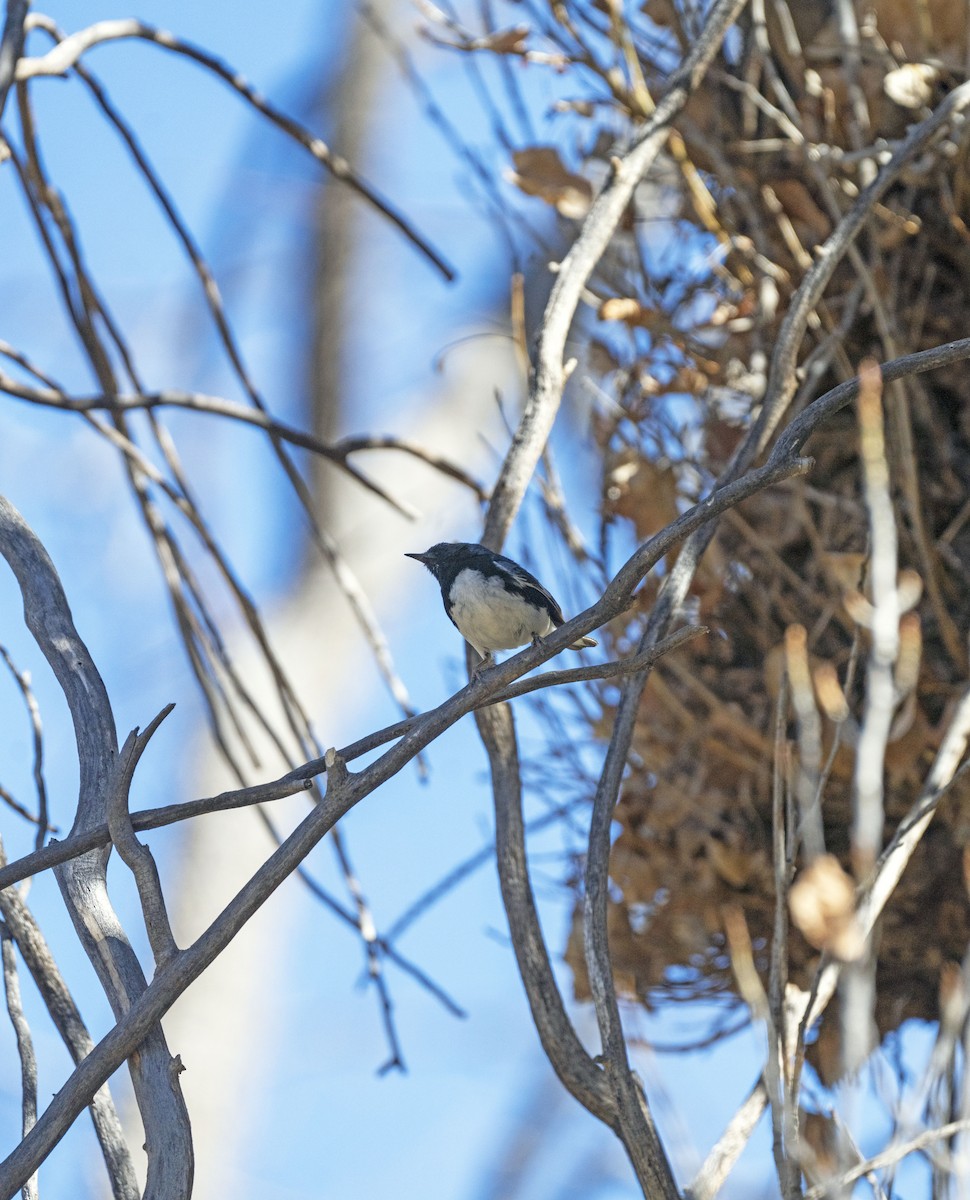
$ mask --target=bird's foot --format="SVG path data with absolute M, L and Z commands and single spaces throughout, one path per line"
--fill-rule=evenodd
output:
M 478 679 L 479 675 L 495 665 L 494 657 L 490 652 L 482 657 L 472 673 L 472 680 Z

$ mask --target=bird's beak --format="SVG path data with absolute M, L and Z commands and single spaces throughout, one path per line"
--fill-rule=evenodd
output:
M 405 556 L 410 557 L 422 563 L 427 566 L 430 560 L 426 553 L 417 553 L 405 552 Z

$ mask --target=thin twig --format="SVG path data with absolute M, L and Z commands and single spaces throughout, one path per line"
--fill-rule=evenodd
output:
M 236 403 L 216 396 L 169 390 L 134 396 L 117 395 L 73 396 L 53 387 L 30 387 L 0 372 L 0 392 L 36 405 L 80 413 L 103 411 L 115 414 L 173 408 L 208 414 L 253 426 L 280 440 L 315 453 L 339 466 L 360 484 L 411 520 L 417 515 L 414 509 L 393 497 L 377 483 L 361 472 L 347 460 L 355 450 L 368 448 L 364 438 L 356 446 L 351 438 L 349 447 L 336 447 L 273 418 L 263 409 Z M 461 478 L 461 469 L 425 454 L 423 459 L 455 478 Z M 394 445 L 415 455 L 416 449 L 405 443 Z M 477 492 L 477 486 L 466 477 L 461 480 Z
M 719 1140 L 709 1153 L 702 1166 L 685 1192 L 685 1200 L 714 1200 L 720 1189 L 758 1124 L 767 1106 L 767 1092 L 763 1079 L 759 1078 L 745 1100 L 739 1108 Z
M 36 817 L 31 816 L 38 826 L 35 842 L 35 849 L 39 849 L 43 846 L 49 827 L 48 800 L 46 783 L 44 773 L 44 756 L 43 729 L 38 702 L 32 688 L 29 672 L 19 672 L 6 648 L 0 645 L 0 654 L 10 671 L 19 688 L 31 723 L 33 749 L 33 776 L 38 805 Z
M 37 1120 L 37 1063 L 30 1029 L 22 1004 L 13 935 L 5 924 L 0 924 L 0 949 L 6 1004 L 14 1032 L 21 1069 L 22 1111 L 22 1136 L 26 1135 Z M 22 1200 L 38 1200 L 38 1182 L 36 1173 L 22 1186 Z
M 857 1180 L 872 1172 L 897 1163 L 910 1154 L 917 1152 L 934 1143 L 970 1129 L 970 1120 L 961 1119 L 924 1131 L 904 1144 L 893 1146 L 861 1162 L 833 1179 L 809 1189 L 805 1194 L 805 1200 L 819 1200 L 841 1191 Z
M 288 797 L 311 788 L 315 778 L 326 772 L 326 757 L 320 756 L 295 768 L 277 780 L 224 792 L 212 797 L 131 813 L 132 829 L 137 832 L 158 828 L 212 813 L 258 805 Z M 485 707 L 531 693 L 538 688 L 618 676 L 651 664 L 686 642 L 706 632 L 706 627 L 698 626 L 681 630 L 643 654 L 621 661 L 545 673 L 504 687 L 493 696 L 487 694 L 473 707 Z M 73 833 L 66 839 L 52 842 L 43 848 L 0 868 L 0 890 L 110 842 L 112 837 L 106 823 L 80 833 Z M 425 713 L 392 724 L 359 739 L 337 752 L 343 761 L 350 762 L 418 729 L 429 714 Z
M 455 278 L 454 270 L 394 207 L 361 178 L 342 157 L 333 153 L 325 142 L 263 97 L 241 74 L 218 57 L 166 31 L 133 19 L 104 20 L 70 35 L 42 56 L 21 58 L 15 70 L 18 84 L 35 77 L 66 74 L 92 47 L 114 40 L 131 38 L 143 40 L 190 59 L 217 76 L 246 101 L 302 146 L 337 178 L 348 185 L 393 224 L 435 267 L 449 282 Z

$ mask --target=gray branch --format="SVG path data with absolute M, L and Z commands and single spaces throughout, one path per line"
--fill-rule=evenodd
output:
M 27 1019 L 23 1010 L 13 935 L 4 924 L 0 929 L 0 953 L 6 1002 L 14 1032 L 21 1068 L 22 1112 L 22 1132 L 25 1136 L 37 1121 L 37 1066 L 32 1037 Z M 23 1200 L 38 1200 L 38 1183 L 36 1172 L 23 1186 L 22 1192 Z
M 75 1064 L 84 1059 L 95 1045 L 51 953 L 41 930 L 22 898 L 14 888 L 0 890 L 0 915 L 14 940 L 52 1020 Z M 107 1170 L 114 1200 L 140 1200 L 140 1190 L 124 1137 L 122 1127 L 106 1083 L 90 1095 L 90 1112 Z M 0 862 L 5 857 L 0 846 Z
M 814 428 L 851 399 L 847 394 L 826 405 L 826 396 L 806 410 L 791 427 L 799 426 L 797 440 L 782 439 L 764 467 L 754 469 L 722 487 L 641 546 L 615 576 L 597 603 L 553 632 L 541 644 L 528 647 L 482 675 L 436 709 L 383 731 L 375 743 L 373 734 L 361 741 L 376 746 L 396 736 L 401 740 L 361 772 L 349 774 L 339 788 L 329 787 L 325 799 L 309 814 L 199 938 L 162 969 L 111 1030 L 74 1071 L 29 1135 L 0 1166 L 0 1196 L 12 1195 L 46 1157 L 98 1089 L 146 1037 L 172 1004 L 225 948 L 256 911 L 347 811 L 403 768 L 416 755 L 463 716 L 495 698 L 514 681 L 556 655 L 580 637 L 629 609 L 641 579 L 678 543 L 748 497 L 810 468 L 811 461 L 794 457 Z M 922 356 L 912 355 L 884 369 L 898 368 L 893 377 L 970 357 L 970 338 Z M 299 791 L 306 767 L 288 777 L 284 786 Z M 271 790 L 282 786 L 279 781 L 261 787 Z M 93 829 L 84 831 L 84 838 L 97 834 Z
M 80 773 L 78 806 L 72 833 L 82 833 L 105 822 L 107 799 L 116 768 L 117 742 L 114 721 L 104 684 L 75 626 L 57 572 L 39 540 L 10 502 L 0 496 L 0 551 L 15 574 L 23 596 L 25 621 L 49 663 L 66 698 L 74 726 Z M 129 1065 L 145 1132 L 148 1163 L 145 1200 L 182 1200 L 191 1193 L 193 1158 L 189 1122 L 177 1076 L 160 1025 L 149 1030 L 139 1053 Z M 116 1019 L 121 1019 L 146 986 L 144 973 L 108 898 L 106 882 L 107 850 L 93 850 L 57 868 L 55 874 L 76 931 L 100 979 Z
M 2 117 L 8 95 L 15 79 L 18 62 L 23 52 L 25 36 L 25 22 L 28 14 L 29 0 L 7 0 L 5 22 L 0 47 L 0 117 Z
M 606 1075 L 583 1047 L 565 1009 L 542 934 L 528 871 L 520 773 L 512 710 L 506 703 L 476 712 L 476 719 L 488 754 L 495 805 L 496 851 L 502 895 L 508 919 L 514 952 L 542 1047 L 560 1080 L 584 1107 L 612 1128 L 617 1126 L 617 1110 Z
M 142 754 L 157 727 L 174 706 L 170 704 L 155 719 L 142 735 L 137 728 L 130 733 L 121 752 L 107 805 L 108 827 L 112 842 L 134 876 L 156 965 L 162 965 L 177 954 L 177 947 L 167 913 L 156 864 L 150 850 L 136 838 L 129 809 L 129 793 L 133 775 Z

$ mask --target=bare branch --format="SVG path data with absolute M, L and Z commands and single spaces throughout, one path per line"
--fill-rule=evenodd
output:
M 116 414 L 167 408 L 176 408 L 208 414 L 253 426 L 279 440 L 311 451 L 339 466 L 364 487 L 411 520 L 417 515 L 414 509 L 395 498 L 349 462 L 349 455 L 365 445 L 351 445 L 347 448 L 333 447 L 308 434 L 275 419 L 263 409 L 240 404 L 218 397 L 172 390 L 133 396 L 102 395 L 83 397 L 72 396 L 54 387 L 30 387 L 0 372 L 0 391 L 19 399 L 42 406 L 85 414 L 101 410 Z M 456 477 L 460 474 L 460 468 L 454 468 L 446 473 Z
M 73 832 L 83 831 L 101 822 L 117 750 L 114 720 L 101 677 L 73 623 L 67 601 L 51 560 L 18 511 L 0 496 L 0 551 L 15 575 L 24 597 L 25 621 L 52 668 L 67 701 L 74 724 L 80 772 L 80 790 Z M 162 1030 L 152 1029 L 141 1053 L 131 1062 L 131 1075 L 145 1128 L 149 1165 L 149 1190 L 160 1199 L 180 1200 L 190 1192 L 193 1162 L 188 1118 Z M 107 854 L 94 851 L 59 868 L 58 881 L 80 940 L 95 968 L 117 1019 L 145 987 L 144 974 L 108 899 L 105 875 Z
M 858 376 L 844 382 L 807 406 L 780 434 L 769 456 L 769 462 L 784 460 L 800 453 L 810 436 L 830 417 L 842 410 L 859 395 L 861 383 Z M 901 357 L 880 365 L 880 371 L 884 385 L 906 377 L 919 374 L 970 358 L 970 338 L 964 338 Z
M 16 77 L 16 73 L 23 50 L 25 37 L 25 24 L 28 18 L 29 0 L 7 0 L 5 22 L 0 47 L 0 117 L 2 117 L 8 95 Z
M 85 1058 L 94 1044 L 38 925 L 18 892 L 11 888 L 0 892 L 0 916 L 14 940 L 54 1024 L 75 1064 Z M 120 1121 L 105 1083 L 93 1093 L 90 1100 L 90 1112 L 105 1163 L 114 1200 L 140 1200 L 141 1193 L 130 1158 Z M 5 863 L 5 856 L 0 845 L 0 864 Z
M 685 1192 L 685 1200 L 713 1200 L 745 1147 L 763 1115 L 768 1103 L 767 1092 L 764 1082 L 760 1078 L 737 1111 L 716 1145 L 712 1148 L 700 1170 Z
M 107 821 L 112 843 L 134 876 L 143 912 L 147 933 L 157 966 L 163 965 L 177 953 L 177 947 L 167 913 L 156 864 L 150 850 L 138 841 L 135 835 L 128 806 L 130 786 L 138 762 L 152 735 L 174 706 L 170 704 L 154 719 L 143 734 L 137 728 L 130 733 L 120 753 L 107 804 Z
M 130 38 L 143 40 L 190 59 L 214 74 L 269 120 L 301 145 L 337 178 L 349 186 L 393 224 L 435 267 L 449 281 L 455 279 L 455 272 L 447 263 L 395 208 L 362 179 L 344 159 L 332 152 L 325 142 L 269 102 L 238 72 L 218 57 L 165 31 L 133 19 L 121 19 L 98 22 L 67 37 L 43 56 L 21 58 L 16 69 L 16 81 L 21 83 L 35 77 L 66 74 L 92 47 L 111 41 Z
M 852 1167 L 835 1178 L 806 1191 L 804 1200 L 821 1200 L 825 1197 L 841 1192 L 849 1185 L 870 1173 L 895 1164 L 909 1155 L 956 1134 L 970 1129 L 970 1120 L 960 1119 L 924 1131 L 902 1145 L 894 1145 Z
M 475 715 L 489 758 L 495 804 L 496 852 L 503 900 L 509 922 L 512 945 L 540 1040 L 551 1065 L 567 1089 L 592 1113 L 607 1124 L 613 1126 L 618 1114 L 607 1078 L 585 1050 L 565 1010 L 542 934 L 531 886 L 526 856 L 521 782 L 512 710 L 507 704 L 478 711 Z
M 38 806 L 36 818 L 30 818 L 36 821 L 38 828 L 34 846 L 39 849 L 44 843 L 49 824 L 47 789 L 44 774 L 44 757 L 43 730 L 38 703 L 32 689 L 29 673 L 18 670 L 5 646 L 0 646 L 0 654 L 10 671 L 21 693 L 31 724 L 33 748 L 33 774 Z
M 22 1112 L 22 1135 L 26 1135 L 36 1122 L 37 1114 L 37 1065 L 30 1028 L 23 1010 L 13 937 L 6 925 L 2 924 L 0 928 L 0 952 L 7 1008 L 14 1031 L 21 1068 Z M 22 1190 L 23 1200 L 38 1200 L 37 1174 L 24 1183 Z
M 325 755 L 297 767 L 275 781 L 224 792 L 212 797 L 131 813 L 132 829 L 136 831 L 155 829 L 203 815 L 257 805 L 288 797 L 311 788 L 314 779 L 326 771 Z M 485 707 L 525 695 L 541 688 L 603 678 L 613 678 L 650 665 L 692 639 L 705 633 L 706 627 L 696 626 L 681 630 L 643 653 L 621 661 L 546 673 L 508 685 L 493 696 L 487 696 L 474 707 Z M 0 891 L 23 879 L 76 857 L 113 840 L 106 823 L 46 846 L 0 869 Z M 364 737 L 337 752 L 344 761 L 350 762 L 418 728 L 428 714 L 421 714 L 392 724 Z

